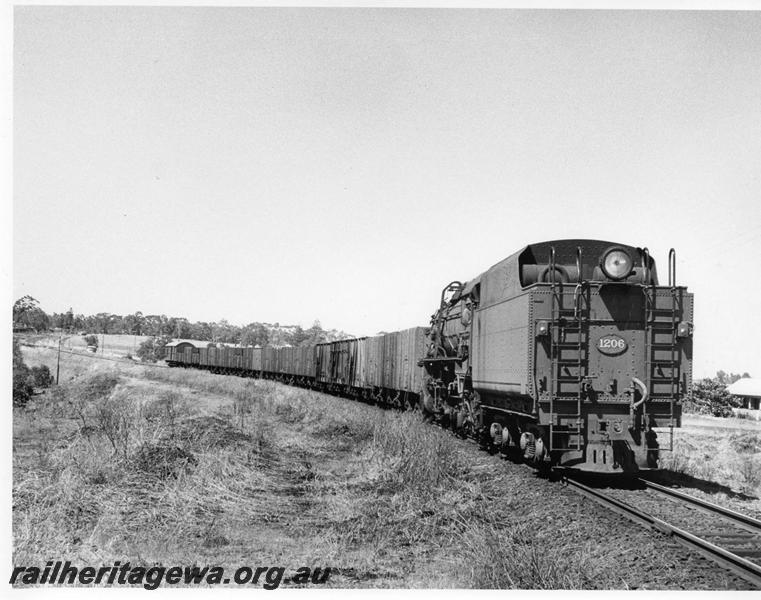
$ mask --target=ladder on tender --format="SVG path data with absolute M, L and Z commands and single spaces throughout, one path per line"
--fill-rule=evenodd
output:
M 670 442 L 668 450 L 673 451 L 674 427 L 674 408 L 681 395 L 681 365 L 678 329 L 683 309 L 683 295 L 685 288 L 676 286 L 675 279 L 675 254 L 672 248 L 669 254 L 669 297 L 658 295 L 658 288 L 649 281 L 649 254 L 646 247 L 643 251 L 645 268 L 645 282 L 643 286 L 644 302 L 645 364 L 646 385 L 648 392 L 648 401 L 642 408 L 642 418 L 646 424 L 648 420 L 648 407 L 652 414 L 662 417 L 664 410 L 655 410 L 657 406 L 668 402 Z M 652 447 L 648 445 L 646 450 L 667 450 L 659 446 Z
M 558 285 L 555 275 L 555 253 L 552 247 L 550 257 L 550 282 L 551 298 L 550 311 L 551 373 L 549 418 L 549 450 L 579 451 L 583 449 L 583 429 L 582 406 L 585 395 L 584 384 L 587 378 L 588 360 L 589 287 L 583 279 L 581 272 L 581 249 L 577 248 L 577 260 L 578 278 L 570 306 L 561 281 Z M 556 422 L 559 426 L 561 417 L 567 421 L 575 420 L 574 424 L 556 429 Z M 575 412 L 568 412 L 567 405 L 575 401 Z M 556 443 L 556 437 L 568 436 L 564 443 Z M 575 389 L 575 393 L 570 393 L 564 390 L 564 384 Z M 560 410 L 559 403 L 566 405 L 566 410 Z

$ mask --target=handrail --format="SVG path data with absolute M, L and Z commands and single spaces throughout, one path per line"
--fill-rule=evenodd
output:
M 549 262 L 550 274 L 550 282 L 554 290 L 555 282 L 555 248 L 553 245 L 550 249 L 550 258 Z
M 444 300 L 444 296 L 447 291 L 454 288 L 452 287 L 457 285 L 457 289 L 461 290 L 463 288 L 463 284 L 459 281 L 456 280 L 451 282 L 446 286 L 442 289 L 440 303 L 440 307 L 443 307 L 445 305 Z
M 577 283 L 582 283 L 582 263 L 581 259 L 582 255 L 582 248 L 579 246 L 577 246 L 576 258 L 577 274 Z
M 671 248 L 669 252 L 669 287 L 676 287 L 676 268 L 675 249 Z
M 642 250 L 643 270 L 643 285 L 649 285 L 650 275 L 650 267 L 649 269 L 650 261 L 650 256 L 648 248 L 644 247 Z
M 575 287 L 574 292 L 574 296 L 573 300 L 574 304 L 574 319 L 579 319 L 579 300 L 581 296 L 582 287 L 582 283 L 580 281 Z
M 640 400 L 634 403 L 634 398 L 632 398 L 631 407 L 631 411 L 632 413 L 641 405 L 647 401 L 649 395 L 647 387 L 639 378 L 633 377 L 632 380 L 633 384 L 639 387 L 642 395 Z

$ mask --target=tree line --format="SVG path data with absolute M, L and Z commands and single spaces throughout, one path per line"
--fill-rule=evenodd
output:
M 37 300 L 27 295 L 14 302 L 13 313 L 14 330 L 31 330 L 39 333 L 54 329 L 83 335 L 98 334 L 123 334 L 175 339 L 189 339 L 226 344 L 239 344 L 245 346 L 285 345 L 298 346 L 353 337 L 345 332 L 333 329 L 325 330 L 317 319 L 310 328 L 258 322 L 252 322 L 243 326 L 233 325 L 224 319 L 214 322 L 197 321 L 192 322 L 185 318 L 151 314 L 144 314 L 140 311 L 126 315 L 121 315 L 104 312 L 93 315 L 75 314 L 72 308 L 63 313 L 46 314 L 40 307 Z

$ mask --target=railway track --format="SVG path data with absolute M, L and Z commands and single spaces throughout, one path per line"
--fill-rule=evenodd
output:
M 577 491 L 610 509 L 648 528 L 656 530 L 672 537 L 682 545 L 723 566 L 761 589 L 761 520 L 641 478 L 634 480 L 637 489 L 608 488 L 608 493 L 585 485 L 574 479 L 564 476 L 562 481 Z M 458 435 L 449 427 L 439 422 L 432 422 L 455 437 L 474 444 L 479 444 L 475 437 Z M 644 497 L 648 500 L 644 504 L 656 505 L 660 509 L 649 511 L 635 505 L 641 505 Z M 670 513 L 669 521 L 653 514 L 653 512 Z M 698 519 L 696 512 L 705 515 L 708 519 Z M 674 524 L 671 520 L 680 521 Z
M 714 561 L 761 588 L 761 521 L 700 499 L 642 479 L 638 480 L 638 489 L 610 489 L 602 490 L 585 485 L 574 479 L 565 478 L 563 482 L 580 493 L 637 523 L 672 537 L 681 544 Z

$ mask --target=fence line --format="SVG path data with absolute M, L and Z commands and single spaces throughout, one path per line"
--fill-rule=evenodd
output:
M 113 358 L 95 354 L 89 354 L 81 352 L 75 352 L 70 350 L 60 349 L 61 354 L 69 354 L 92 359 L 103 360 L 136 366 L 143 366 L 157 368 L 171 368 L 171 366 L 146 362 L 139 362 L 127 359 Z M 53 346 L 37 344 L 25 343 L 21 342 L 21 346 L 47 349 L 55 352 L 59 351 L 58 346 Z

